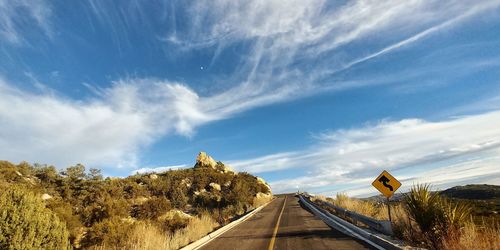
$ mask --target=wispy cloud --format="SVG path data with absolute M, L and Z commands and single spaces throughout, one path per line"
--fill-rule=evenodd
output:
M 146 167 L 137 169 L 131 172 L 131 174 L 138 174 L 155 173 L 159 173 L 164 172 L 170 170 L 175 170 L 182 169 L 188 167 L 187 165 L 173 165 L 175 166 L 170 166 L 152 167 Z
M 354 1 L 341 4 L 318 0 L 310 2 L 298 1 L 199 1 L 171 13 L 182 15 L 183 27 L 167 30 L 167 39 L 160 39 L 162 44 L 167 40 L 186 54 L 201 49 L 213 52 L 212 64 L 228 62 L 218 60 L 237 43 L 242 56 L 229 63 L 236 65 L 229 74 L 229 87 L 203 95 L 193 87 L 195 83 L 182 83 L 148 77 L 116 80 L 107 88 L 96 88 L 85 84 L 97 96 L 86 100 L 73 100 L 56 93 L 35 94 L 21 90 L 6 80 L 0 80 L 0 148 L 5 149 L 1 156 L 14 161 L 25 160 L 45 162 L 64 166 L 76 163 L 75 159 L 89 165 L 136 167 L 140 161 L 140 150 L 162 137 L 173 133 L 193 137 L 198 126 L 228 118 L 247 110 L 310 95 L 327 90 L 336 91 L 369 85 L 384 81 L 333 81 L 328 78 L 340 70 L 345 70 L 367 60 L 407 46 L 440 30 L 450 28 L 466 18 L 499 6 L 498 1 L 386 1 L 382 3 L 369 1 Z M 0 0 L 0 35 L 3 41 L 18 44 L 25 40 L 26 31 L 34 19 L 35 27 L 50 35 L 52 10 L 49 4 L 43 1 L 22 1 L 13 2 Z M 129 42 L 126 34 L 132 30 L 139 32 L 153 22 L 136 0 L 121 8 L 91 0 L 88 5 L 98 22 L 109 30 L 119 49 Z M 267 167 L 263 160 L 278 162 L 274 168 L 302 167 L 298 162 L 308 162 L 315 166 L 331 167 L 320 162 L 330 153 L 315 150 L 272 155 L 246 162 L 253 167 L 252 172 L 262 172 Z M 419 127 L 428 122 L 409 119 L 400 123 Z M 339 166 L 345 167 L 338 162 L 337 173 L 343 173 Z M 350 46 L 364 47 L 353 51 Z M 332 143 L 328 148 L 340 146 Z M 385 160 L 403 161 L 397 158 Z M 345 164 L 352 159 L 344 158 Z M 356 169 L 356 165 L 346 169 Z M 383 124 L 378 129 L 383 131 Z
M 331 81 L 332 77 L 361 63 L 411 45 L 440 31 L 452 28 L 469 18 L 484 12 L 493 10 L 500 5 L 499 1 L 386 1 L 382 3 L 369 1 L 353 1 L 342 4 L 319 0 L 311 2 L 297 1 L 199 1 L 180 13 L 188 22 L 185 29 L 173 29 L 165 40 L 179 47 L 187 53 L 201 49 L 213 52 L 212 64 L 217 64 L 219 56 L 234 45 L 243 43 L 247 45 L 239 51 L 242 55 L 231 77 L 233 89 L 218 100 L 224 100 L 235 93 L 245 93 L 246 98 L 259 99 L 260 104 L 288 100 L 321 92 L 377 84 L 373 81 Z M 363 46 L 363 50 L 353 48 Z M 278 97 L 272 95 L 279 92 Z
M 383 168 L 406 178 L 417 178 L 412 181 L 430 181 L 442 183 L 454 182 L 462 178 L 471 178 L 493 174 L 500 174 L 500 169 L 496 168 L 500 162 L 500 158 L 495 157 L 500 151 L 500 129 L 496 125 L 500 120 L 500 111 L 491 112 L 436 122 L 414 119 L 407 119 L 399 121 L 383 121 L 377 124 L 359 128 L 322 133 L 316 136 L 317 144 L 301 151 L 287 152 L 251 159 L 231 162 L 232 166 L 239 170 L 260 173 L 298 168 L 307 170 L 308 174 L 302 177 L 271 182 L 273 189 L 280 191 L 289 191 L 294 190 L 296 186 L 313 191 L 349 184 L 351 188 L 343 191 L 353 191 L 357 185 L 368 187 L 372 180 Z M 452 169 L 456 172 L 427 178 L 437 171 L 443 173 L 444 169 Z M 466 170 L 467 174 L 459 174 Z
M 0 131 L 0 146 L 3 150 L 0 157 L 14 161 L 26 160 L 53 164 L 62 167 L 78 163 L 108 167 L 138 167 L 140 160 L 140 150 L 163 137 L 174 133 L 190 137 L 195 133 L 195 128 L 206 123 L 228 118 L 234 114 L 253 107 L 282 99 L 288 91 L 270 93 L 253 98 L 244 92 L 229 91 L 206 97 L 200 96 L 185 84 L 147 78 L 145 79 L 126 79 L 115 81 L 111 87 L 97 90 L 98 95 L 88 100 L 72 100 L 53 92 L 32 93 L 15 87 L 6 80 L 0 78 L 0 120 L 2 124 Z
M 34 28 L 39 28 L 45 35 L 50 36 L 52 31 L 50 23 L 50 19 L 52 12 L 50 5 L 47 1 L 41 0 L 22 0 L 18 1 L 0 0 L 0 37 L 2 41 L 12 44 L 18 45 L 27 42 L 25 38 L 29 31 L 33 32 Z

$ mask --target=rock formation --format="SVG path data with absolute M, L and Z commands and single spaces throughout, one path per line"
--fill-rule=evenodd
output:
M 197 157 L 196 159 L 196 163 L 195 167 L 210 167 L 215 169 L 216 165 L 217 167 L 217 162 L 210 156 L 205 152 L 200 152 Z
M 210 168 L 214 169 L 223 173 L 227 173 L 229 172 L 234 173 L 234 171 L 229 166 L 224 164 L 221 162 L 217 162 L 210 156 L 205 152 L 200 152 L 197 157 L 196 160 L 195 168 L 200 167 Z

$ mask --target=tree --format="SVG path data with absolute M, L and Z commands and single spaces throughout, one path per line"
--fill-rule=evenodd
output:
M 174 207 L 179 209 L 183 209 L 186 205 L 188 201 L 188 198 L 183 191 L 181 187 L 178 186 L 172 190 L 171 197 L 171 202 Z
M 85 170 L 85 166 L 81 164 L 77 164 L 76 166 L 73 166 L 66 168 L 66 170 L 61 173 L 61 174 L 66 176 L 74 180 L 80 180 L 85 178 L 86 177 Z
M 101 170 L 99 169 L 94 168 L 90 168 L 88 178 L 91 180 L 99 181 L 103 179 L 103 177 L 101 173 Z
M 56 169 L 54 166 L 50 166 L 39 164 L 35 164 L 34 173 L 35 176 L 41 180 L 41 182 L 49 184 L 53 184 L 58 178 L 59 177 Z
M 133 216 L 140 219 L 156 219 L 160 216 L 164 214 L 169 210 L 171 209 L 171 204 L 169 200 L 162 196 L 160 197 L 152 197 L 148 200 L 146 201 L 142 204 L 135 207 L 132 212 Z
M 0 249 L 69 249 L 69 234 L 64 223 L 50 210 L 46 208 L 42 199 L 34 194 L 22 188 L 9 186 L 6 190 L 2 190 L 0 194 Z

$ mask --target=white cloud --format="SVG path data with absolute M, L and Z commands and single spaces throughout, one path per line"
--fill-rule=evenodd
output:
M 166 135 L 174 133 L 186 136 L 192 136 L 196 127 L 214 121 L 227 118 L 238 112 L 257 106 L 282 99 L 286 91 L 264 94 L 254 97 L 251 91 L 235 91 L 234 89 L 211 96 L 200 96 L 184 84 L 154 79 L 125 79 L 114 82 L 111 87 L 103 89 L 94 89 L 95 98 L 75 101 L 48 90 L 38 94 L 22 90 L 0 78 L 0 146 L 2 150 L 0 158 L 18 162 L 24 160 L 52 164 L 62 168 L 77 163 L 101 167 L 118 167 L 135 168 L 140 164 L 140 150 Z
M 303 177 L 287 179 L 271 182 L 271 186 L 277 191 L 289 191 L 294 190 L 296 186 L 313 191 L 328 187 L 349 185 L 350 189 L 345 190 L 359 195 L 363 192 L 354 192 L 356 186 L 363 186 L 362 190 L 367 190 L 373 178 L 383 169 L 399 174 L 403 179 L 416 178 L 411 180 L 423 182 L 450 183 L 460 180 L 493 174 L 500 174 L 500 157 L 495 157 L 500 151 L 500 118 L 500 111 L 461 117 L 449 120 L 434 122 L 415 119 L 407 119 L 399 121 L 384 121 L 375 125 L 371 125 L 361 128 L 329 132 L 318 135 L 316 145 L 301 151 L 287 152 L 261 157 L 254 159 L 229 162 L 236 170 L 260 173 L 291 169 L 298 169 L 307 170 Z
M 170 170 L 175 170 L 182 169 L 188 167 L 188 166 L 183 164 L 183 165 L 166 166 L 160 167 L 150 167 L 140 168 L 131 172 L 131 174 L 138 174 L 155 173 L 159 173 L 164 172 Z
M 329 83 L 329 86 L 321 86 L 320 82 L 335 70 L 348 68 L 360 62 L 410 44 L 432 33 L 455 25 L 458 17 L 467 17 L 497 6 L 499 1 L 387 1 L 382 3 L 374 1 L 355 1 L 336 6 L 328 1 L 201 1 L 193 4 L 185 16 L 187 30 L 175 30 L 170 40 L 188 50 L 211 47 L 217 47 L 214 59 L 226 48 L 238 42 L 248 43 L 247 50 L 243 52 L 242 60 L 231 74 L 232 88 L 213 94 L 204 96 L 184 84 L 148 78 L 142 79 L 127 79 L 116 81 L 110 88 L 93 90 L 96 95 L 95 99 L 75 101 L 53 94 L 35 94 L 22 91 L 2 80 L 0 84 L 0 148 L 4 149 L 0 156 L 13 161 L 27 160 L 66 166 L 80 161 L 89 165 L 135 167 L 140 160 L 140 149 L 171 132 L 191 137 L 197 127 L 210 122 L 227 118 L 249 109 L 313 94 L 326 89 L 333 91 L 373 84 L 369 82 L 350 81 Z M 42 1 L 23 1 L 14 3 L 0 0 L 0 36 L 11 43 L 22 43 L 26 18 L 35 20 L 36 26 L 49 35 L 51 7 Z M 300 162 L 307 162 L 321 167 L 329 152 L 294 152 L 268 156 L 247 162 L 254 166 L 254 172 L 265 172 L 266 165 L 263 160 L 279 162 L 274 167 L 283 169 Z M 89 2 L 100 22 L 108 24 L 115 40 L 119 41 L 129 29 L 118 25 L 132 25 L 132 21 L 147 19 L 145 15 L 127 15 L 138 19 L 126 20 L 97 2 Z M 406 155 L 399 153 L 388 159 L 376 159 L 371 163 L 404 161 Z M 367 145 L 353 143 L 338 151 L 350 156 L 350 151 Z M 350 44 L 366 46 L 363 53 L 345 47 Z M 415 126 L 428 123 L 423 121 L 403 121 Z M 361 162 L 347 168 L 362 168 L 366 163 Z M 131 10 L 142 13 L 142 9 L 134 4 Z M 377 40 L 378 47 L 366 42 L 373 39 Z M 344 161 L 344 166 L 351 160 L 345 156 Z
M 235 44 L 246 44 L 237 51 L 242 55 L 231 75 L 232 89 L 212 98 L 214 102 L 232 102 L 232 106 L 224 105 L 220 112 L 232 113 L 255 107 L 314 94 L 325 91 L 333 91 L 381 83 L 374 81 L 332 81 L 332 76 L 358 64 L 412 44 L 440 31 L 452 28 L 471 17 L 496 8 L 500 5 L 499 1 L 432 1 L 349 1 L 343 4 L 320 0 L 310 1 L 292 1 L 282 0 L 260 1 L 237 1 L 218 0 L 214 1 L 198 1 L 188 7 L 186 11 L 179 11 L 186 22 L 182 29 L 174 29 L 164 40 L 176 45 L 188 52 L 200 49 L 213 50 L 214 56 L 211 63 L 216 63 L 219 56 L 227 48 Z
M 80 162 L 85 164 L 108 165 L 113 164 L 127 166 L 135 164 L 137 160 L 136 151 L 140 146 L 149 142 L 154 131 L 147 122 L 145 114 L 138 112 L 127 112 L 100 101 L 79 102 L 49 95 L 40 95 L 28 93 L 8 86 L 4 81 L 0 81 L 0 138 L 1 158 L 16 161 L 24 160 L 52 164 L 63 167 Z

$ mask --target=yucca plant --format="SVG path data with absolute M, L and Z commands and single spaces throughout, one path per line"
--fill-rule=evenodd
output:
M 428 248 L 439 249 L 442 241 L 443 235 L 445 235 L 446 229 L 445 216 L 442 205 L 442 200 L 438 193 L 434 193 L 430 191 L 431 186 L 427 184 L 417 184 L 411 188 L 409 193 L 404 196 L 404 201 L 405 209 L 408 215 L 418 226 Z
M 470 220 L 471 208 L 469 204 L 461 202 L 454 203 L 447 199 L 440 197 L 438 192 L 431 192 L 430 190 L 431 186 L 427 184 L 416 185 L 411 188 L 410 192 L 404 196 L 404 201 L 405 209 L 410 218 L 417 224 L 423 237 L 427 242 L 428 247 L 435 248 L 440 248 L 444 240 L 447 238 L 448 234 L 456 234 L 460 232 L 460 228 Z
M 411 188 L 410 192 L 404 196 L 405 209 L 412 220 L 416 222 L 422 232 L 426 232 L 431 231 L 437 220 L 440 220 L 444 215 L 441 208 L 441 199 L 437 193 L 430 192 L 430 185 L 426 184 L 421 185 L 417 184 Z
M 463 202 L 453 203 L 447 199 L 443 199 L 441 203 L 442 203 L 442 207 L 444 211 L 445 219 L 448 227 L 452 226 L 455 227 L 460 228 L 464 225 L 471 220 L 471 216 L 472 208 L 468 203 Z

